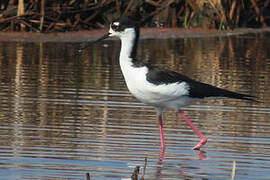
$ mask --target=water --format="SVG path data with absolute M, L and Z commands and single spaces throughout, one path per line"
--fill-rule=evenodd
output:
M 159 66 L 183 73 L 195 79 L 224 88 L 239 92 L 257 96 L 262 103 L 258 103 L 235 100 L 218 100 L 204 101 L 183 109 L 185 113 L 204 134 L 209 138 L 208 143 L 201 151 L 192 151 L 191 148 L 199 141 L 183 120 L 177 117 L 174 111 L 166 111 L 164 125 L 167 148 L 164 154 L 160 151 L 159 129 L 155 110 L 140 103 L 129 94 L 119 68 L 118 55 L 120 46 L 119 41 L 106 41 L 90 46 L 79 55 L 74 54 L 77 44 L 67 43 L 38 43 L 0 42 L 0 174 L 2 179 L 85 179 L 85 173 L 89 172 L 92 179 L 126 179 L 130 177 L 135 166 L 143 167 L 145 157 L 147 157 L 146 179 L 213 179 L 217 180 L 231 179 L 233 161 L 236 163 L 235 179 L 270 179 L 270 50 L 270 33 L 225 37 L 147 40 L 140 40 L 138 52 L 138 58 L 148 61 Z

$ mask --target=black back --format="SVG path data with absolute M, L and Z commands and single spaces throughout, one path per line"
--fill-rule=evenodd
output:
M 147 74 L 146 73 L 147 79 L 147 81 L 156 85 L 175 83 L 179 82 L 177 83 L 186 82 L 189 88 L 189 92 L 188 96 L 192 98 L 198 98 L 217 97 L 224 97 L 240 99 L 252 100 L 255 101 L 253 96 L 237 93 L 223 89 L 207 84 L 196 81 L 190 78 L 179 73 L 167 70 L 163 70 L 159 68 L 150 66 L 151 65 L 147 65 L 147 66 L 149 70 Z

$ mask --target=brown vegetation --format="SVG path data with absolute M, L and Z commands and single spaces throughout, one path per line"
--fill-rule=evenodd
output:
M 140 20 L 144 26 L 151 27 L 200 27 L 210 29 L 232 29 L 236 27 L 265 27 L 270 25 L 270 0 L 181 0 L 140 0 L 136 1 L 132 0 L 128 1 L 120 0 L 73 0 L 69 1 L 37 0 L 2 0 L 0 3 L 0 31 L 27 31 L 42 32 L 71 31 L 86 30 L 96 28 L 102 28 L 108 25 L 111 20 L 118 18 L 122 15 L 126 15 L 135 14 Z

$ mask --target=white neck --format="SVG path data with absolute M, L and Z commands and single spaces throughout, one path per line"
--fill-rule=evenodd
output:
M 121 36 L 120 37 L 121 41 L 121 45 L 120 60 L 120 64 L 121 62 L 122 61 L 132 61 L 131 55 L 134 45 L 135 41 L 134 43 L 136 37 L 136 33 L 134 29 L 135 28 L 128 28 L 130 29 L 126 29 L 124 33 L 126 33 Z

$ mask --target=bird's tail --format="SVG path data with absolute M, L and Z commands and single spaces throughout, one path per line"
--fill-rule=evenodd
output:
M 257 100 L 257 97 L 249 95 L 238 93 L 222 89 L 223 90 L 220 90 L 224 92 L 221 92 L 222 96 L 229 98 L 239 99 L 252 101 L 255 102 L 259 102 L 257 103 L 261 102 Z

